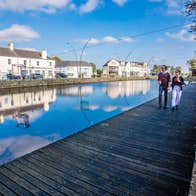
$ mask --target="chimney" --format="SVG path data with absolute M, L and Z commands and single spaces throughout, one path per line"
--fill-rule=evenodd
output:
M 14 43 L 12 42 L 8 44 L 8 48 L 12 51 L 14 50 Z
M 47 51 L 46 50 L 42 50 L 41 53 L 41 55 L 43 59 L 47 59 Z

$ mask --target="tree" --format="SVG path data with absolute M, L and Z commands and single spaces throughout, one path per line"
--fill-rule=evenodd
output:
M 57 62 L 62 62 L 63 60 L 59 57 L 58 56 L 54 56 L 53 58 L 52 56 L 52 60 L 55 60 Z
M 101 69 L 97 69 L 97 77 L 101 77 L 101 76 L 103 72 L 103 70 Z
M 154 65 L 153 68 L 153 73 L 154 75 L 158 75 L 160 73 L 161 69 L 161 65 Z
M 190 66 L 190 68 L 189 68 L 192 76 L 196 76 L 196 58 L 193 58 L 189 60 L 188 59 L 187 64 L 191 65 Z
M 196 0 L 187 0 L 185 4 L 185 11 L 186 15 L 190 17 L 192 22 L 192 24 L 190 26 L 190 31 L 196 34 Z
M 190 69 L 196 69 L 196 58 L 193 58 L 189 60 L 186 62 L 190 65 Z
M 93 69 L 93 73 L 97 72 L 96 71 L 96 64 L 92 63 L 89 64 L 91 65 Z

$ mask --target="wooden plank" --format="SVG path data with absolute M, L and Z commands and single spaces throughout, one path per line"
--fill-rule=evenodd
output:
M 28 190 L 27 190 L 24 188 L 20 186 L 16 183 L 11 180 L 11 179 L 0 173 L 0 183 L 8 187 L 9 187 L 10 190 L 14 193 L 18 195 L 20 195 L 33 196 L 33 194 Z
M 76 195 L 77 192 L 80 195 L 93 195 L 95 194 L 91 192 L 79 185 L 78 181 L 75 179 L 70 180 L 71 178 L 67 178 L 64 173 L 60 175 L 64 175 L 64 178 L 56 174 L 60 173 L 52 168 L 45 167 L 47 166 L 42 167 L 42 164 L 38 164 L 39 162 L 32 163 L 24 158 L 23 160 L 19 160 L 21 164 L 25 164 L 25 166 L 32 170 L 34 170 L 44 176 L 48 177 L 49 179 L 53 179 L 56 183 L 56 187 L 58 187 L 58 191 L 59 190 L 64 193 L 71 195 Z M 70 179 L 68 180 L 66 179 Z M 68 187 L 68 191 L 67 189 Z M 71 190 L 73 191 L 70 191 Z
M 50 163 L 48 159 L 41 159 L 42 157 L 38 155 L 39 157 L 39 159 L 34 153 L 32 158 L 31 156 L 23 158 L 28 161 L 28 164 L 31 163 L 35 165 L 37 169 L 38 165 L 40 166 L 42 170 L 46 170 L 53 171 L 58 177 L 58 178 L 62 179 L 62 178 L 70 181 L 77 184 L 77 188 L 76 190 L 80 191 L 81 187 L 82 187 L 88 191 L 93 192 L 91 193 L 101 195 L 106 194 L 107 196 L 107 192 L 100 189 L 95 186 L 90 184 L 85 181 L 82 180 L 80 176 L 81 175 L 76 176 L 72 175 L 72 172 L 69 172 L 70 170 L 68 169 L 68 173 L 65 169 L 63 171 L 57 167 L 50 164 L 48 163 Z M 81 191 L 81 193 L 85 190 Z
M 55 189 L 54 189 L 50 186 L 35 177 L 34 177 L 30 174 L 26 172 L 25 172 L 16 166 L 18 165 L 14 163 L 16 162 L 12 162 L 7 166 L 5 167 L 12 171 L 13 171 L 19 176 L 23 178 L 27 181 L 33 185 L 37 187 L 43 191 L 50 195 L 64 195 L 60 193 Z
M 38 156 L 34 154 L 33 153 L 32 158 L 27 157 L 29 158 L 27 159 L 35 159 L 35 158 L 41 161 L 46 162 L 46 164 L 57 169 L 57 168 L 64 172 L 68 173 L 68 174 L 77 178 L 79 178 L 86 182 L 99 188 L 107 192 L 112 194 L 116 193 L 117 194 L 122 192 L 124 190 L 120 189 L 107 180 L 106 180 L 100 176 L 93 172 L 83 168 L 81 168 L 74 162 L 70 162 L 72 163 L 65 161 L 66 162 L 60 161 L 62 162 L 54 160 L 55 159 L 50 156 L 48 156 L 40 154 Z
M 9 196 L 7 195 L 11 196 L 15 196 L 17 194 L 15 193 L 8 188 L 8 187 L 1 183 L 0 184 L 0 195 L 5 196 Z
M 49 178 L 45 176 L 40 174 L 40 172 L 38 172 L 33 169 L 28 167 L 24 164 L 24 160 L 20 161 L 21 160 L 18 160 L 14 162 L 14 166 L 18 168 L 27 173 L 43 182 L 52 188 L 57 192 L 59 192 L 63 194 L 70 195 L 74 195 L 72 196 L 77 195 L 75 196 L 79 195 L 74 191 L 65 187 L 59 183 L 53 180 L 53 176 L 52 176 Z
M 74 161 L 79 159 L 80 160 L 82 164 L 86 164 L 89 169 L 91 169 L 101 174 L 105 174 L 106 173 L 110 175 L 113 180 L 118 181 L 119 181 L 119 187 L 123 185 L 128 187 L 132 186 L 130 193 L 134 193 L 134 196 L 141 188 L 141 181 L 142 183 L 142 187 L 145 188 L 146 192 L 149 191 L 149 193 L 151 193 L 156 190 L 158 191 L 162 190 L 167 187 L 167 190 L 172 189 L 174 194 L 177 190 L 173 188 L 176 188 L 174 184 L 165 183 L 155 176 L 152 181 L 152 176 L 142 175 L 142 179 L 141 177 L 141 173 L 139 173 L 135 172 L 135 168 L 133 172 L 128 172 L 119 167 L 119 168 L 114 166 L 118 163 L 114 162 L 112 164 L 108 164 L 105 162 L 109 162 L 108 156 L 106 160 L 102 161 L 96 160 L 96 156 L 91 159 L 89 158 L 89 154 L 87 155 L 82 155 L 86 149 L 82 149 L 80 153 L 79 151 L 76 152 L 72 149 L 74 149 L 73 145 L 70 150 L 70 152 L 66 145 L 63 152 L 63 148 L 61 148 L 61 152 L 58 153 L 63 154 L 66 158 L 66 160 Z M 48 156 L 49 154 L 56 159 L 57 154 L 56 153 L 56 149 L 54 152 L 50 147 L 50 151 L 48 153 L 44 151 L 43 153 L 47 155 Z M 59 149 L 61 145 L 58 145 Z M 98 155 L 99 157 L 102 155 Z M 152 173 L 152 169 L 150 172 Z
M 6 176 L 11 179 L 16 183 L 20 185 L 21 187 L 26 188 L 26 189 L 31 191 L 33 194 L 38 195 L 48 195 L 43 191 L 34 186 L 30 183 L 16 174 L 15 173 L 13 170 L 8 169 L 5 167 L 1 167 L 0 169 L 0 173 L 4 174 Z

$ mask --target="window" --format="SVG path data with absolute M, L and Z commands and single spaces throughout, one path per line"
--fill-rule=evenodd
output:
M 27 65 L 27 61 L 25 59 L 24 61 L 24 65 L 26 66 Z
M 8 63 L 10 66 L 11 62 L 11 59 L 8 59 Z
M 52 66 L 52 62 L 49 62 L 49 65 Z
M 31 60 L 29 60 L 29 66 L 31 66 Z
M 37 66 L 39 66 L 39 61 L 37 61 Z
M 5 97 L 4 100 L 4 104 L 8 104 L 8 97 Z

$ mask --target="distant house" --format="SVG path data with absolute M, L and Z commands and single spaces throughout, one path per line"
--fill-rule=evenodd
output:
M 48 57 L 47 55 L 47 51 L 43 50 L 44 51 L 38 51 L 19 49 L 15 49 L 13 43 L 9 43 L 7 48 L 1 47 L 0 48 L 0 79 L 4 79 L 7 74 L 22 75 L 30 75 L 36 73 L 42 74 L 44 78 L 53 78 L 55 75 L 55 61 Z
M 93 70 L 92 66 L 88 63 L 83 61 L 82 62 L 76 61 L 63 61 L 61 62 L 56 62 L 56 66 L 55 69 L 56 73 L 63 73 L 69 78 L 91 78 L 93 74 Z
M 124 77 L 137 76 L 142 77 L 150 74 L 150 69 L 148 64 L 144 62 L 130 62 L 120 61 L 114 59 L 107 61 L 103 66 L 103 76 L 109 77 L 107 76 L 114 77 Z

